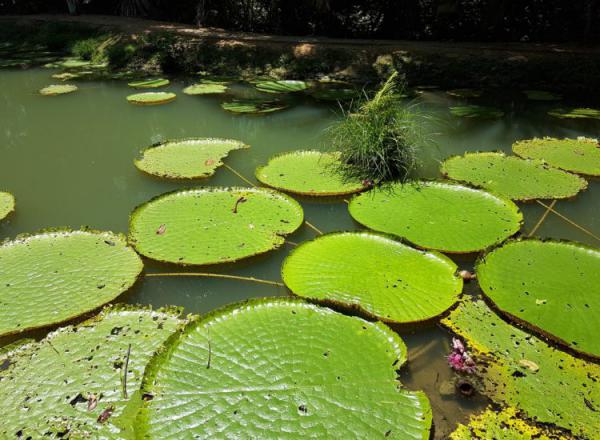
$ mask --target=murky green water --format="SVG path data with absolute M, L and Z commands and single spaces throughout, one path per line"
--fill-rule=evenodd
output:
M 133 91 L 123 82 L 80 82 L 80 92 L 61 97 L 40 97 L 36 90 L 57 81 L 51 79 L 49 69 L 0 71 L 0 189 L 9 191 L 17 197 L 17 211 L 0 225 L 0 238 L 9 238 L 21 233 L 62 226 L 77 228 L 83 226 L 126 233 L 129 214 L 134 207 L 159 194 L 193 184 L 155 179 L 139 172 L 132 162 L 142 147 L 164 139 L 196 136 L 237 138 L 251 145 L 250 150 L 232 152 L 226 163 L 254 182 L 253 170 L 275 153 L 300 148 L 314 148 L 322 144 L 322 130 L 335 119 L 334 106 L 318 104 L 309 98 L 298 98 L 289 110 L 262 117 L 230 115 L 220 108 L 221 97 L 191 97 L 180 93 L 187 81 L 176 81 L 167 89 L 178 93 L 177 102 L 163 106 L 139 107 L 128 104 L 124 98 Z M 423 153 L 423 177 L 436 177 L 439 161 L 450 155 L 477 150 L 509 150 L 514 140 L 536 136 L 574 137 L 583 135 L 597 138 L 600 134 L 600 121 L 563 121 L 545 115 L 552 103 L 534 103 L 513 99 L 511 94 L 499 93 L 488 95 L 488 102 L 503 108 L 507 116 L 497 121 L 467 121 L 452 117 L 447 112 L 448 104 L 457 102 L 441 92 L 427 92 L 421 95 L 423 111 L 436 117 L 434 130 L 439 147 Z M 403 335 L 410 349 L 410 363 L 403 373 L 403 380 L 410 388 L 426 390 L 433 407 L 437 438 L 442 438 L 472 411 L 484 407 L 484 397 L 462 398 L 441 396 L 438 390 L 443 382 L 453 377 L 443 358 L 448 353 L 449 337 L 443 330 L 433 327 Z M 188 312 L 203 313 L 225 304 L 253 297 L 287 294 L 284 288 L 222 279 L 167 277 L 143 278 L 122 301 L 160 306 L 170 304 L 183 305 Z M 600 236 L 600 217 L 598 213 L 600 183 L 596 181 L 574 200 L 557 202 L 555 209 L 596 236 Z M 286 245 L 275 252 L 233 265 L 210 267 L 210 271 L 280 281 L 280 265 L 294 245 Z M 356 229 L 343 200 L 338 203 L 302 200 L 307 220 L 325 232 Z M 537 236 L 571 239 L 598 246 L 599 240 L 551 213 L 538 230 Z M 224 167 L 212 178 L 197 185 L 246 185 L 243 181 Z M 524 231 L 529 231 L 545 211 L 539 204 L 522 205 L 525 216 Z M 146 272 L 181 272 L 180 268 L 146 261 Z M 298 242 L 313 238 L 316 232 L 304 227 L 288 239 Z M 473 260 L 463 257 L 455 257 L 460 267 L 471 268 Z M 474 286 L 467 286 L 467 291 L 475 291 Z

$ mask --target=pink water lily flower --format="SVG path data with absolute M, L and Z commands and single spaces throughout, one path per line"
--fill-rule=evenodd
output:
M 463 372 L 471 374 L 476 371 L 476 365 L 474 361 L 470 355 L 466 350 L 463 343 L 457 338 L 453 338 L 452 343 L 452 351 L 447 358 L 449 366 L 456 371 Z

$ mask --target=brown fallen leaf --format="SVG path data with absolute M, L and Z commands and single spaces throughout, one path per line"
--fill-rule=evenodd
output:
M 245 197 L 241 196 L 242 197 L 238 198 L 236 202 L 232 212 L 235 214 L 237 213 L 238 205 L 247 201 L 247 200 Z
M 105 423 L 110 417 L 114 410 L 114 406 L 110 405 L 97 417 L 97 422 L 101 424 Z
M 535 373 L 535 372 L 539 371 L 539 366 L 535 363 L 532 361 L 526 359 L 522 359 L 519 361 L 519 365 L 530 370 Z
M 165 224 L 161 224 L 157 230 L 156 233 L 158 235 L 162 235 L 164 234 L 166 230 L 166 226 Z

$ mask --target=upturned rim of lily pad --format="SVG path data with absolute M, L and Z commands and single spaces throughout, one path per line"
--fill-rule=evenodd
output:
M 130 87 L 138 89 L 146 89 L 159 88 L 167 86 L 170 84 L 170 80 L 165 78 L 156 78 L 154 79 L 150 79 L 138 80 L 130 82 L 127 85 Z
M 80 89 L 76 85 L 70 84 L 53 84 L 43 88 L 39 90 L 40 95 L 45 96 L 56 96 L 68 94 L 75 92 Z
M 130 95 L 126 98 L 128 102 L 135 105 L 148 106 L 166 104 L 174 101 L 177 97 L 175 93 L 169 92 L 143 92 Z M 141 98 L 148 98 L 153 97 L 157 99 L 138 99 Z
M 8 208 L 9 209 L 4 212 L 0 211 L 0 220 L 4 220 L 6 218 L 14 212 L 16 208 L 16 200 L 15 196 L 11 193 L 3 191 L 0 191 L 0 197 L 4 197 L 9 201 Z M 0 246 L 2 243 L 2 241 L 0 241 Z

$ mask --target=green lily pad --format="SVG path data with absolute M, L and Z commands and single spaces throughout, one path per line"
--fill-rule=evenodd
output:
M 372 323 L 297 300 L 285 298 L 251 300 L 244 304 L 226 307 L 188 325 L 178 339 L 172 339 L 170 344 L 149 363 L 144 380 L 144 392 L 154 397 L 146 402 L 138 418 L 138 437 L 157 439 L 187 438 L 208 439 L 222 437 L 224 432 L 230 438 L 353 438 L 428 439 L 431 423 L 431 410 L 426 396 L 420 392 L 409 392 L 398 383 L 396 370 L 406 361 L 406 348 L 399 336 L 380 323 Z
M 259 82 L 255 85 L 256 89 L 262 92 L 278 94 L 285 93 L 290 93 L 302 91 L 307 89 L 308 85 L 306 82 L 297 80 L 281 80 L 277 81 L 267 81 Z
M 463 99 L 475 98 L 479 98 L 482 94 L 482 90 L 468 89 L 452 89 L 454 90 L 449 90 L 445 92 L 450 96 Z
M 128 86 L 134 88 L 141 88 L 145 89 L 150 88 L 157 88 L 164 87 L 170 84 L 170 82 L 168 79 L 158 78 L 160 79 L 155 79 L 136 81 L 128 83 Z
M 591 108 L 575 108 L 567 109 L 559 108 L 548 111 L 548 115 L 563 119 L 600 119 L 600 110 Z
M 470 119 L 496 119 L 500 118 L 504 116 L 504 112 L 498 109 L 492 107 L 488 107 L 476 105 L 465 105 L 461 106 L 456 106 L 450 107 L 450 113 L 455 116 Z
M 262 114 L 269 113 L 285 109 L 288 106 L 280 101 L 267 101 L 259 99 L 240 99 L 222 103 L 221 105 L 223 109 L 229 112 L 239 114 Z
M 147 93 L 142 93 L 130 95 L 127 97 L 127 101 L 134 104 L 141 105 L 156 105 L 165 104 L 174 101 L 176 98 L 176 94 L 168 92 L 145 92 Z
M 557 199 L 573 197 L 580 191 L 587 187 L 587 181 L 578 176 L 548 166 L 538 160 L 525 160 L 518 157 L 504 155 L 503 153 L 485 152 L 481 153 L 467 153 L 463 156 L 456 156 L 448 159 L 442 163 L 441 172 L 445 177 L 477 186 L 514 200 L 524 201 L 538 199 Z
M 500 311 L 539 333 L 543 334 L 579 352 L 600 358 L 600 340 L 597 336 L 600 332 L 600 322 L 596 314 L 600 309 L 600 250 L 573 243 L 532 240 L 521 240 L 509 242 L 484 256 L 477 264 L 476 269 L 481 289 Z
M 40 95 L 49 96 L 61 95 L 71 93 L 77 91 L 78 87 L 74 85 L 65 84 L 61 85 L 51 85 L 43 88 L 39 90 Z
M 574 438 L 554 429 L 542 427 L 519 417 L 517 408 L 509 407 L 500 411 L 488 409 L 480 415 L 472 416 L 469 421 L 468 425 L 459 424 L 457 429 L 450 435 L 450 440 L 566 440 Z
M 350 308 L 356 307 L 373 317 L 392 323 L 411 323 L 429 320 L 441 315 L 455 303 L 462 290 L 463 280 L 456 276 L 456 264 L 442 254 L 420 251 L 386 237 L 370 233 L 348 233 L 327 234 L 299 246 L 283 261 L 282 278 L 287 287 L 295 294 L 308 299 L 337 304 Z
M 5 192 L 0 192 L 0 220 L 1 220 L 8 216 L 12 212 L 14 211 L 15 207 L 15 200 L 13 195 L 9 193 Z
M 317 100 L 326 101 L 348 101 L 357 98 L 361 95 L 361 91 L 353 86 L 351 83 L 341 82 L 325 82 L 321 81 L 314 87 L 310 91 L 310 95 Z
M 82 77 L 82 74 L 79 72 L 75 73 L 71 72 L 61 72 L 63 73 L 54 74 L 53 73 L 52 78 L 64 81 L 75 79 L 78 79 Z
M 142 309 L 117 307 L 112 309 L 105 309 L 99 316 L 74 327 L 69 326 L 55 331 L 39 342 L 24 344 L 8 353 L 9 367 L 0 371 L 0 410 L 3 415 L 0 431 L 0 438 L 28 438 L 32 439 L 51 438 L 68 438 L 111 439 L 132 439 L 135 417 L 142 400 L 140 387 L 145 367 L 152 355 L 182 322 L 175 312 L 165 312 Z M 104 422 L 98 422 L 99 416 L 110 413 Z M 127 367 L 125 388 L 125 363 Z
M 597 140 L 585 138 L 569 139 L 559 139 L 546 137 L 541 139 L 537 138 L 519 141 L 513 144 L 512 148 L 514 153 L 525 158 L 540 159 L 552 166 L 580 174 L 595 176 L 600 176 L 600 147 Z
M 237 261 L 243 258 L 264 253 L 280 246 L 285 242 L 284 236 L 295 231 L 303 223 L 303 212 L 301 206 L 290 197 L 272 190 L 257 188 L 204 188 L 192 190 L 184 190 L 162 195 L 138 207 L 131 215 L 129 237 L 130 241 L 141 254 L 156 260 L 181 264 L 203 265 Z
M 561 95 L 546 91 L 538 90 L 525 90 L 524 92 L 528 100 L 539 101 L 558 101 L 562 99 Z
M 77 58 L 67 58 L 49 63 L 44 65 L 45 68 L 56 68 L 73 69 L 77 69 L 86 67 L 106 67 L 106 64 L 95 64 L 89 60 L 85 60 Z
M 258 167 L 256 171 L 256 178 L 264 184 L 277 189 L 292 193 L 313 196 L 335 196 L 353 194 L 366 188 L 360 181 L 351 182 L 345 182 L 342 177 L 336 173 L 334 167 L 339 161 L 337 153 L 324 153 L 316 151 L 296 151 L 278 155 L 271 158 L 266 166 Z
M 137 254 L 127 245 L 125 237 L 108 232 L 82 231 L 70 231 L 66 230 L 19 237 L 0 246 L 0 310 L 0 336 L 12 334 L 63 322 L 93 310 L 113 300 L 133 285 L 144 266 Z
M 217 94 L 221 94 L 227 92 L 227 86 L 221 84 L 208 82 L 204 82 L 191 85 L 183 89 L 183 92 L 188 95 L 194 95 Z
M 239 141 L 226 139 L 204 138 L 191 138 L 164 142 L 144 150 L 140 159 L 135 161 L 135 166 L 142 171 L 152 175 L 167 178 L 185 179 L 202 178 L 213 175 L 215 171 L 222 163 L 222 159 L 227 156 L 230 151 L 250 147 Z
M 454 253 L 465 253 L 476 252 L 500 243 L 520 230 L 522 219 L 522 215 L 517 206 L 511 201 L 481 190 L 474 189 L 461 185 L 442 182 L 422 182 L 395 184 L 383 189 L 375 189 L 356 196 L 349 204 L 350 215 L 358 222 L 369 228 L 401 237 L 422 248 Z
M 600 406 L 600 365 L 586 362 L 549 346 L 538 338 L 507 323 L 499 317 L 481 300 L 466 300 L 441 322 L 464 339 L 473 353 L 483 380 L 484 392 L 494 401 L 515 407 L 527 417 L 541 423 L 554 424 L 589 439 L 596 438 L 600 429 L 600 418 L 597 411 Z

